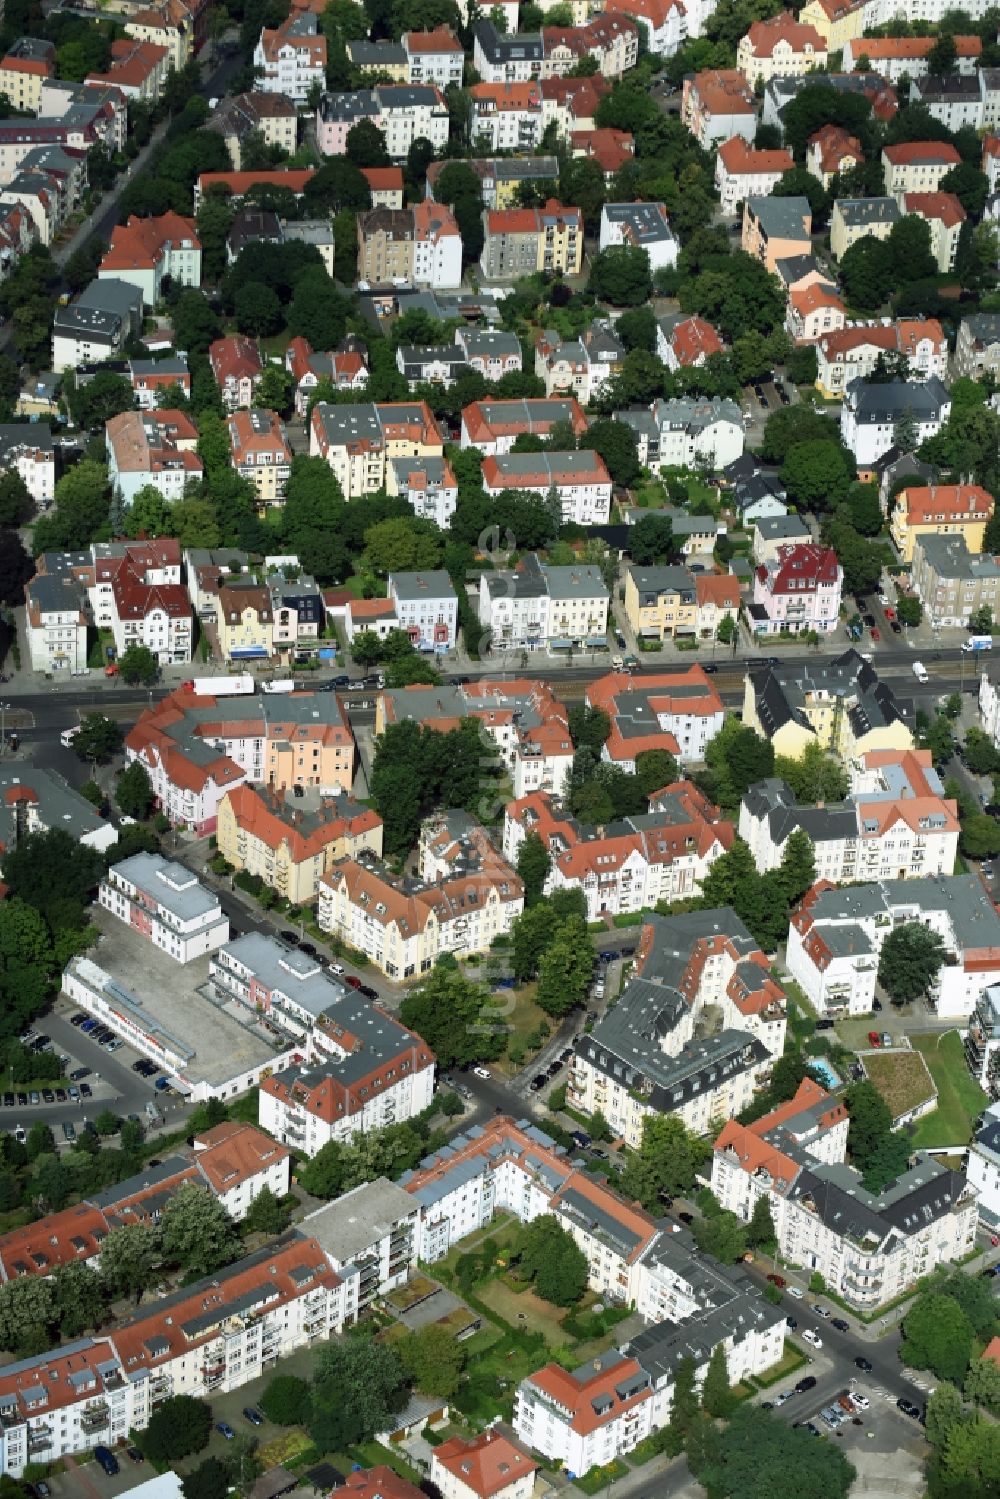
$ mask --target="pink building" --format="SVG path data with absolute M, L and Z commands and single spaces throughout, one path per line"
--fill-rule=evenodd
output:
M 815 631 L 820 634 L 830 634 L 837 628 L 844 573 L 833 549 L 814 543 L 799 543 L 780 547 L 774 558 L 758 566 L 755 570 L 753 600 L 750 609 L 754 632 L 758 635 L 769 635 L 787 631 L 793 633 Z

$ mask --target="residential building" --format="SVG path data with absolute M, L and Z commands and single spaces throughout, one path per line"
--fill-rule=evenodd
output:
M 886 241 L 892 229 L 902 216 L 898 200 L 892 196 L 855 199 L 841 198 L 834 203 L 830 223 L 830 241 L 832 253 L 839 261 L 854 244 L 867 237 Z
M 506 374 L 522 372 L 522 354 L 520 341 L 515 333 L 495 329 L 466 326 L 455 329 L 455 343 L 460 350 L 467 365 L 492 383 L 500 379 Z
M 971 1142 L 966 1162 L 967 1179 L 970 1188 L 977 1194 L 976 1205 L 981 1224 L 994 1233 L 1000 1218 L 1000 1115 L 994 1102 L 984 1113 Z M 997 1097 L 997 1044 L 1000 1039 L 1000 989 L 994 987 L 984 992 L 971 1019 L 966 1039 L 966 1056 L 973 1076 L 992 1100 Z M 1000 1351 L 993 1339 L 982 1355 L 996 1359 Z
M 190 824 L 200 836 L 214 832 L 220 799 L 228 791 L 245 781 L 252 785 L 271 784 L 281 791 L 298 785 L 332 795 L 351 791 L 354 769 L 354 742 L 335 693 L 299 693 L 268 697 L 200 698 L 178 691 L 145 711 L 126 737 L 125 751 L 128 761 L 140 760 L 149 775 L 160 809 L 174 822 Z M 260 658 L 267 647 L 254 644 L 235 659 Z M 220 608 L 225 608 L 224 587 L 220 591 Z
M 932 116 L 953 132 L 968 126 L 980 132 L 988 125 L 986 106 L 987 98 L 985 77 L 982 70 L 976 70 L 969 74 L 958 73 L 941 75 L 922 74 L 910 79 L 909 100 L 926 108 Z
M 337 861 L 320 881 L 317 918 L 320 928 L 367 956 L 389 979 L 402 980 L 426 973 L 444 951 L 459 955 L 486 952 L 497 937 L 507 933 L 524 906 L 522 881 L 492 849 L 486 849 L 481 858 L 446 878 L 433 882 L 395 879 L 386 868 L 349 859 Z
M 55 772 L 18 762 L 0 773 L 0 842 L 5 849 L 13 849 L 26 834 L 61 829 L 80 843 L 103 853 L 118 841 L 118 831 L 111 821 L 100 816 L 92 804 Z
M 67 553 L 41 554 L 35 561 L 35 576 L 24 584 L 25 606 L 25 628 L 32 670 L 48 673 L 82 671 L 87 665 L 87 616 L 82 607 L 80 585 L 73 571 L 73 558 Z
M 950 394 L 939 377 L 932 376 L 922 383 L 896 379 L 883 383 L 873 383 L 860 379 L 852 379 L 845 388 L 841 416 L 841 438 L 855 458 L 859 471 L 866 471 L 895 444 L 899 423 L 910 423 L 915 430 L 917 446 L 936 435 L 947 420 L 951 411 Z
M 324 88 L 327 62 L 327 38 L 320 32 L 317 18 L 311 14 L 293 13 L 276 29 L 262 31 L 254 52 L 253 62 L 257 85 L 262 91 L 282 95 L 300 106 L 306 103 L 311 90 L 315 85 Z
M 223 136 L 234 172 L 239 173 L 243 166 L 243 151 L 248 138 L 260 135 L 266 145 L 276 147 L 285 155 L 293 155 L 297 145 L 298 112 L 292 100 L 277 92 L 256 91 L 225 96 L 202 127 Z
M 775 557 L 757 566 L 754 575 L 753 597 L 748 610 L 752 630 L 758 636 L 785 633 L 813 633 L 830 636 L 838 627 L 843 580 L 843 570 L 833 549 L 813 542 L 782 546 Z
M 957 375 L 978 379 L 987 371 L 996 373 L 1000 368 L 1000 315 L 989 313 L 970 314 L 963 318 L 959 327 L 954 354 L 954 367 Z
M 384 488 L 388 464 L 395 458 L 443 458 L 444 436 L 424 401 L 332 406 L 320 401 L 313 408 L 310 424 L 310 454 L 324 457 L 340 484 L 346 500 Z
M 263 364 L 257 343 L 247 336 L 238 334 L 216 339 L 209 347 L 208 357 L 226 412 L 253 406 L 257 387 L 263 372 Z
M 198 436 L 197 428 L 183 411 L 156 409 L 125 412 L 109 419 L 105 432 L 109 482 L 123 504 L 130 505 L 140 490 L 152 486 L 170 503 L 182 498 L 188 486 L 200 481 L 203 475 L 203 463 L 196 451 Z
M 543 26 L 541 34 L 543 50 L 543 75 L 549 77 L 562 75 L 572 70 L 585 58 L 593 58 L 597 65 L 596 71 L 605 79 L 619 79 L 637 63 L 639 54 L 639 28 L 631 18 L 619 14 L 606 13 L 597 15 L 581 26 Z
M 776 755 L 800 759 L 807 746 L 813 743 L 846 761 L 873 750 L 903 750 L 913 747 L 912 702 L 899 700 L 857 651 L 851 648 L 838 657 L 805 665 L 771 666 L 747 675 L 742 720 L 773 743 Z
M 251 578 L 241 578 L 219 586 L 218 605 L 215 621 L 218 634 L 219 649 L 223 659 L 228 662 L 237 661 L 268 660 L 273 654 L 274 607 L 269 588 Z
M 759 517 L 754 521 L 751 556 L 755 564 L 775 559 L 785 545 L 811 541 L 812 534 L 806 522 L 799 515 L 789 514 L 785 515 L 768 515 Z
M 841 126 L 827 123 L 808 139 L 806 155 L 806 168 L 829 189 L 834 177 L 864 163 L 864 153 L 860 141 Z
M 850 71 L 854 70 L 860 57 L 866 57 L 872 70 L 893 84 L 898 84 L 904 76 L 908 79 L 924 76 L 928 71 L 928 59 L 935 46 L 936 36 L 881 37 L 859 36 L 846 43 L 843 50 L 843 66 Z M 972 74 L 979 65 L 982 53 L 982 39 L 976 35 L 957 35 L 953 37 L 956 51 L 956 68 L 962 74 Z
M 562 795 L 570 772 L 573 750 L 565 707 L 555 699 L 548 684 L 537 680 L 479 678 L 462 686 L 429 688 L 421 685 L 382 692 L 377 700 L 375 734 L 383 732 L 387 725 L 409 719 L 446 733 L 465 717 L 476 718 L 500 756 L 510 776 L 515 799 L 539 790 Z M 439 872 L 436 866 L 428 866 L 430 873 Z
M 1000 565 L 994 556 L 970 552 L 963 536 L 940 536 L 931 534 L 918 537 L 914 546 L 911 576 L 912 588 L 921 602 L 926 616 L 934 627 L 954 627 L 969 628 L 971 617 L 984 608 L 995 613 L 1000 606 L 997 587 L 1000 582 Z
M 172 538 L 161 538 L 153 542 L 136 541 L 93 545 L 89 558 L 77 570 L 77 578 L 86 585 L 94 625 L 112 634 L 118 656 L 133 644 L 144 644 L 162 664 L 185 664 L 191 660 L 192 636 L 191 604 L 180 582 L 180 545 Z
M 407 62 L 407 78 L 403 81 L 413 84 L 431 84 L 443 91 L 450 85 L 462 86 L 464 66 L 464 48 L 449 26 L 439 26 L 432 30 L 403 32 L 401 43 Z
M 495 496 L 508 489 L 533 492 L 544 499 L 554 495 L 559 503 L 563 522 L 584 525 L 606 524 L 609 520 L 612 482 L 604 461 L 599 454 L 590 450 L 576 450 L 567 452 L 529 453 L 511 453 L 485 458 L 482 467 L 483 489 L 487 496 Z
M 168 355 L 157 359 L 128 359 L 128 376 L 131 382 L 137 406 L 142 410 L 150 410 L 162 406 L 162 398 L 166 392 L 176 389 L 189 399 L 191 390 L 191 379 L 186 355 Z
M 402 83 L 409 82 L 409 59 L 401 43 L 383 39 L 375 42 L 363 39 L 348 41 L 345 46 L 352 66 L 362 78 L 372 77 Z
M 167 276 L 175 286 L 200 287 L 202 276 L 202 249 L 193 220 L 169 212 L 158 217 L 142 219 L 131 215 L 126 224 L 112 228 L 110 244 L 98 267 L 98 279 L 114 278 L 136 286 L 142 293 L 144 305 L 151 309 L 160 302 L 163 281 Z
M 793 77 L 824 69 L 827 61 L 827 49 L 824 39 L 813 26 L 799 22 L 791 11 L 787 10 L 766 20 L 754 22 L 737 46 L 737 67 L 752 85 L 768 82 L 772 77 Z
M 600 250 L 623 244 L 633 248 L 645 249 L 649 257 L 651 273 L 677 265 L 678 244 L 670 227 L 665 205 L 657 202 L 605 203 L 602 208 L 599 241 Z
M 316 651 L 326 622 L 326 611 L 323 593 L 313 579 L 300 571 L 297 558 L 293 556 L 280 559 L 267 558 L 269 569 L 265 579 L 271 598 L 273 629 L 272 637 L 275 654 L 285 653 L 289 658 Z
M 465 163 L 480 181 L 484 207 L 497 208 L 516 206 L 519 184 L 524 183 L 547 183 L 555 181 L 559 174 L 558 160 L 550 156 L 514 158 L 465 158 Z M 441 161 L 430 163 L 427 170 L 427 197 L 434 198 L 437 179 L 447 163 Z
M 813 283 L 808 285 L 794 288 L 789 292 L 785 326 L 796 345 L 815 344 L 828 333 L 843 329 L 848 311 L 833 284 Z
M 330 381 L 337 390 L 360 390 L 367 384 L 369 372 L 364 353 L 356 340 L 348 338 L 336 349 L 327 353 L 315 353 L 307 339 L 299 335 L 289 342 L 285 355 L 285 366 L 295 381 L 295 394 L 294 403 L 296 415 L 305 417 L 310 397 L 321 379 Z
M 142 293 L 131 283 L 117 279 L 94 280 L 74 302 L 54 308 L 52 334 L 52 365 L 56 373 L 85 364 L 100 363 L 120 356 L 129 340 L 142 330 Z
M 705 1134 L 715 1120 L 735 1117 L 747 1104 L 785 1042 L 785 995 L 769 973 L 768 961 L 733 910 L 726 909 L 644 920 L 634 972 L 614 1007 L 575 1043 L 568 1085 L 568 1103 L 582 1113 L 602 1112 L 615 1136 L 636 1147 L 641 1141 L 644 1118 L 675 1113 L 690 1130 Z M 708 1034 L 706 1008 L 715 1008 L 717 1020 Z
M 458 492 L 457 481 L 448 461 L 442 458 L 417 457 L 411 459 L 403 458 L 391 460 L 386 469 L 386 490 L 389 495 L 401 494 L 408 501 L 416 516 L 433 520 L 442 531 L 447 528 L 457 506 Z
M 690 34 L 691 19 L 685 6 L 678 0 L 609 0 L 604 9 L 606 13 L 627 15 L 645 27 L 649 51 L 655 56 L 665 58 L 673 56 Z
M 402 169 L 398 166 L 361 168 L 362 172 L 369 184 L 373 207 L 403 208 L 404 186 Z
M 218 949 L 230 939 L 230 927 L 217 896 L 209 892 L 187 868 L 158 854 L 140 853 L 112 866 L 98 887 L 98 903 L 181 964 Z
M 656 473 L 671 467 L 696 468 L 702 463 L 717 473 L 740 457 L 744 448 L 744 429 L 742 413 L 737 402 L 713 396 L 706 398 L 656 399 L 650 411 L 628 409 L 617 413 L 617 419 L 628 424 L 636 434 L 639 461 Z
M 604 709 L 611 722 L 611 731 L 601 750 L 601 758 L 629 773 L 635 773 L 637 756 L 650 749 L 664 749 L 682 764 L 703 761 L 707 745 L 722 728 L 724 711 L 721 698 L 700 664 L 680 671 L 640 675 L 618 671 L 595 681 L 586 689 L 587 704 Z
M 461 286 L 461 239 L 454 215 L 448 207 L 425 200 L 405 209 L 374 208 L 358 216 L 359 261 L 358 266 L 359 278 L 374 286 L 407 284 L 445 290 Z
M 921 380 L 934 376 L 943 381 L 948 372 L 948 341 L 942 326 L 937 319 L 901 320 L 848 325 L 824 335 L 817 341 L 817 388 L 830 400 L 841 396 L 852 380 L 868 378 L 875 373 L 880 359 L 884 361 L 895 355 L 905 356 L 910 379 Z
M 696 897 L 713 863 L 733 844 L 734 828 L 698 789 L 688 782 L 676 782 L 651 796 L 649 813 L 618 818 L 598 828 L 581 826 L 576 819 L 554 809 L 550 795 L 540 792 L 508 804 L 505 810 L 504 848 L 508 858 L 515 861 L 524 838 L 531 832 L 540 837 L 551 857 L 545 883 L 545 892 L 570 889 L 582 890 L 589 922 L 650 909 L 659 901 L 672 902 Z M 661 747 L 671 736 L 655 733 L 648 735 L 649 747 Z M 636 739 L 630 746 L 634 755 L 642 752 Z
M 484 210 L 484 245 L 480 261 L 484 275 L 491 278 L 510 279 L 537 271 L 556 272 L 571 276 L 580 274 L 583 254 L 583 217 L 580 208 L 564 206 L 551 198 L 540 208 L 502 210 Z
M 612 1352 L 571 1372 L 551 1362 L 521 1382 L 517 1391 L 513 1426 L 519 1438 L 546 1458 L 579 1477 L 594 1468 L 613 1463 L 651 1435 L 653 1402 L 650 1376 L 636 1360 Z
M 864 1188 L 858 1170 L 845 1164 L 847 1122 L 845 1106 L 808 1078 L 793 1099 L 747 1127 L 730 1120 L 716 1140 L 713 1156 L 712 1187 L 721 1204 L 747 1222 L 761 1196 L 768 1201 L 782 1257 L 822 1277 L 830 1290 L 861 1311 L 872 1311 L 897 1299 L 934 1267 L 960 1261 L 974 1242 L 977 1222 L 975 1195 L 964 1175 L 918 1153 L 916 1164 L 876 1194 Z
M 744 795 L 739 814 L 739 833 L 753 853 L 756 867 L 763 873 L 779 868 L 790 836 L 799 829 L 806 831 L 812 846 L 818 880 L 837 885 L 891 878 L 903 880 L 950 874 L 954 868 L 959 827 L 955 800 L 946 797 L 940 777 L 932 767 L 929 750 L 871 752 L 851 763 L 851 791 L 846 802 L 799 805 L 785 782 L 773 779 L 755 783 Z
M 698 368 L 704 366 L 708 358 L 724 352 L 723 344 L 712 324 L 697 316 L 686 317 L 682 314 L 664 316 L 657 320 L 656 354 L 672 372 L 682 368 Z
M 352 801 L 348 795 L 326 796 L 313 790 L 300 796 L 243 783 L 224 794 L 219 803 L 216 830 L 218 851 L 234 868 L 255 875 L 296 905 L 309 904 L 316 900 L 319 879 L 338 858 L 356 858 L 364 852 L 382 856 L 382 821 L 374 811 Z
M 811 233 L 812 221 L 808 200 L 802 197 L 775 198 L 769 197 L 750 197 L 744 204 L 741 245 L 744 251 L 763 262 L 769 271 L 774 271 L 777 261 L 797 255 L 810 254 L 812 247 Z
M 637 639 L 661 641 L 687 637 L 702 640 L 715 639 L 723 617 L 738 622 L 740 602 L 739 584 L 735 577 L 691 572 L 683 565 L 654 566 L 628 565 L 625 574 L 624 606 L 626 618 Z
M 928 225 L 930 232 L 930 250 L 940 274 L 946 274 L 954 269 L 961 228 L 967 217 L 964 208 L 954 193 L 938 191 L 926 193 L 907 193 L 902 200 L 905 214 L 918 216 Z
M 461 448 L 476 447 L 487 457 L 509 454 L 517 437 L 523 433 L 546 438 L 557 423 L 570 422 L 577 437 L 587 429 L 587 420 L 577 399 L 572 398 L 532 398 L 476 401 L 463 409 L 460 442 Z
M 276 412 L 256 408 L 235 411 L 226 419 L 232 465 L 240 477 L 247 479 L 255 486 L 261 510 L 282 502 L 290 473 L 292 453 L 284 426 Z
M 599 74 L 582 78 L 562 77 L 542 78 L 539 83 L 542 110 L 541 129 L 543 133 L 551 125 L 557 138 L 566 141 L 575 132 L 597 129 L 595 117 L 599 101 L 610 91 L 610 83 Z
M 471 100 L 470 136 L 477 149 L 530 151 L 540 142 L 543 131 L 543 94 L 538 82 L 513 82 L 476 83 L 468 90 Z
M 456 1436 L 434 1447 L 431 1460 L 430 1477 L 443 1499 L 531 1499 L 538 1465 L 500 1431 L 491 1428 L 481 1434 L 468 1438 Z
M 490 650 L 537 650 L 606 649 L 609 594 L 598 567 L 585 564 L 555 567 L 540 562 L 532 551 L 519 559 L 515 570 L 483 572 L 480 579 L 478 610 L 480 623 L 490 631 Z M 522 488 L 519 483 L 499 487 Z M 530 455 L 508 455 L 513 459 Z M 509 461 L 489 459 L 485 463 Z
M 894 880 L 890 879 L 836 890 L 818 883 L 807 893 L 792 920 L 787 947 L 787 967 L 818 1013 L 868 1014 L 872 1009 L 879 955 L 887 933 L 905 922 L 918 922 L 940 935 L 946 950 L 944 962 L 931 986 L 925 1003 L 941 1018 L 969 1019 L 983 988 L 1000 980 L 1000 918 L 977 876 L 963 876 Z
M 751 142 L 755 137 L 757 121 L 753 91 L 742 71 L 735 69 L 706 69 L 685 79 L 682 88 L 681 121 L 704 149 L 710 150 L 712 146 L 738 135 Z
M 597 319 L 579 337 L 565 340 L 556 330 L 547 329 L 537 335 L 535 345 L 535 372 L 545 383 L 547 396 L 573 393 L 586 406 L 619 371 L 627 350 L 615 333 L 612 323 Z
M 14 108 L 24 114 L 38 114 L 43 82 L 56 76 L 56 49 L 52 42 L 23 35 L 15 41 L 0 62 L 0 91 Z
M 253 188 L 271 188 L 286 190 L 299 199 L 315 174 L 316 168 L 298 169 L 281 168 L 223 172 L 205 172 L 200 174 L 196 180 L 194 191 L 194 206 L 196 214 L 202 197 L 214 187 L 223 187 L 227 189 L 233 206 L 238 206 Z
M 164 47 L 168 55 L 167 69 L 181 70 L 207 40 L 209 6 L 202 0 L 164 0 L 132 11 L 123 24 L 127 36 Z
M 399 627 L 407 633 L 416 649 L 441 653 L 455 648 L 457 641 L 457 598 L 451 579 L 445 570 L 388 573 L 387 593 L 395 612 Z
M 370 119 L 385 136 L 387 153 L 394 162 L 404 161 L 414 140 L 424 137 L 439 151 L 447 142 L 449 134 L 449 115 L 441 89 L 430 85 L 380 84 L 373 89 L 338 93 L 323 93 L 315 120 L 318 147 L 324 155 L 343 155 L 346 149 L 346 138 L 351 127 L 363 119 Z
M 476 23 L 473 32 L 473 65 L 480 80 L 488 84 L 529 82 L 542 77 L 544 52 L 541 32 L 532 33 L 517 31 L 511 34 L 497 30 L 491 19 L 485 18 Z
M 903 562 L 912 562 L 917 537 L 954 535 L 963 537 L 968 553 L 982 552 L 987 526 L 994 512 L 994 499 L 984 488 L 972 484 L 914 486 L 899 491 L 893 500 L 889 518 L 890 534 Z
M 13 423 L 0 425 L 0 473 L 16 472 L 23 481 L 34 503 L 41 509 L 47 508 L 53 500 L 55 483 L 55 451 L 52 433 L 38 424 Z
M 785 148 L 773 150 L 755 149 L 743 136 L 737 135 L 720 145 L 716 151 L 715 184 L 719 194 L 723 213 L 735 215 L 748 198 L 767 196 L 772 192 L 784 173 L 793 169 L 794 160 Z
M 912 192 L 934 192 L 939 189 L 942 178 L 961 163 L 961 158 L 955 146 L 947 142 L 926 141 L 883 146 L 881 159 L 885 175 L 885 192 L 896 199 L 901 194 Z

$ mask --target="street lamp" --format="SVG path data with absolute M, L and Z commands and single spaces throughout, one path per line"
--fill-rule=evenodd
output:
M 5 713 L 11 710 L 11 703 L 0 703 L 0 754 L 2 754 L 6 746 L 5 725 Z

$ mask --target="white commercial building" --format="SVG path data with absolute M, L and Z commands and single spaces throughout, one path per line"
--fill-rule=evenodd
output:
M 139 853 L 111 867 L 97 889 L 99 903 L 181 964 L 219 948 L 229 940 L 230 927 L 217 896 L 210 893 L 187 868 L 158 854 Z

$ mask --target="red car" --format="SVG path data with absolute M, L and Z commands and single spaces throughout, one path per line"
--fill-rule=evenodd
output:
M 786 1279 L 779 1274 L 769 1273 L 766 1280 L 779 1288 L 784 1288 L 787 1284 Z
M 346 985 L 354 989 L 360 989 L 362 982 L 360 978 L 354 975 L 346 975 L 344 981 Z
M 880 633 L 878 627 L 871 627 L 869 632 L 870 638 L 874 643 L 880 640 Z
M 891 622 L 897 618 L 894 610 L 891 606 L 885 606 L 883 611 L 886 619 Z
M 872 1031 L 868 1033 L 868 1040 L 871 1045 L 876 1048 L 881 1046 L 882 1037 L 880 1033 Z

